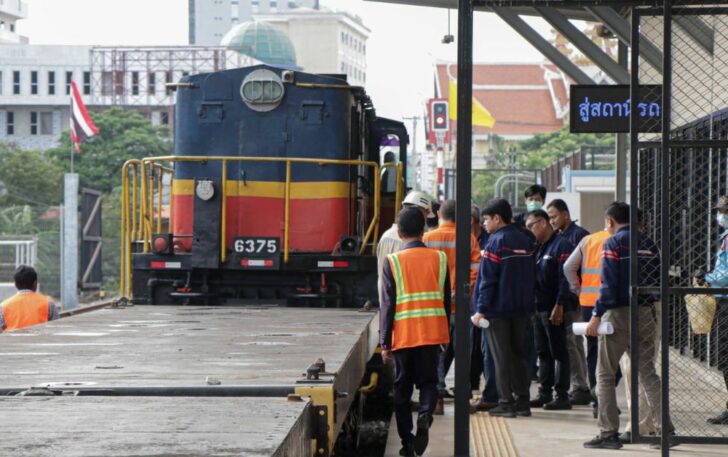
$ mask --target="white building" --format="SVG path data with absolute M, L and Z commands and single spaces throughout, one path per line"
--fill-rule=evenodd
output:
M 366 43 L 371 32 L 363 23 L 359 17 L 343 12 L 334 12 L 326 9 L 314 10 L 307 8 L 298 8 L 285 13 L 253 15 L 255 20 L 269 23 L 287 34 L 295 47 L 297 63 L 304 71 L 314 73 L 347 74 L 349 83 L 363 86 L 366 82 Z
M 11 43 L 27 43 L 29 38 L 19 35 L 16 31 L 16 22 L 27 17 L 28 13 L 28 7 L 27 3 L 20 0 L 0 0 L 0 44 Z
M 185 75 L 253 65 L 260 62 L 240 54 L 220 47 L 181 46 L 175 47 L 93 47 L 89 46 L 6 44 L 0 46 L 0 141 L 15 143 L 24 148 L 45 149 L 57 145 L 62 132 L 69 128 L 70 82 L 75 81 L 88 108 L 95 111 L 117 106 L 136 110 L 148 117 L 154 125 L 167 124 L 173 127 L 175 92 L 164 85 L 177 81 Z
M 189 0 L 189 44 L 204 45 L 218 45 L 230 28 L 239 23 L 250 21 L 254 14 L 284 12 L 300 7 L 319 8 L 319 0 Z

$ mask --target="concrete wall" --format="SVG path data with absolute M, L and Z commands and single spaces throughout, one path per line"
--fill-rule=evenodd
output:
M 254 14 L 265 14 L 288 11 L 290 0 L 272 0 L 276 7 L 272 7 L 271 0 L 191 0 L 194 4 L 194 13 L 191 9 L 190 27 L 194 27 L 194 41 L 189 44 L 204 45 L 219 45 L 225 34 L 236 24 L 252 20 Z M 317 2 L 316 0 L 296 0 L 292 2 L 298 7 L 304 7 L 313 8 Z
M 325 12 L 308 14 L 302 12 L 298 13 L 271 15 L 258 15 L 255 19 L 268 22 L 288 35 L 294 45 L 298 65 L 307 72 L 318 73 L 330 73 L 347 74 L 350 84 L 364 85 L 366 81 L 366 42 L 368 38 L 368 32 L 348 16 L 340 13 L 329 13 Z
M 61 108 L 57 106 L 11 106 L 0 107 L 0 141 L 5 142 L 15 143 L 25 149 L 47 149 L 58 145 L 62 131 L 68 130 L 69 122 L 69 108 Z M 50 134 L 43 134 L 41 127 L 41 121 L 42 113 L 50 113 L 52 124 Z M 7 134 L 8 112 L 12 112 L 14 120 L 14 132 L 11 136 Z M 36 134 L 31 134 L 31 112 L 37 113 Z

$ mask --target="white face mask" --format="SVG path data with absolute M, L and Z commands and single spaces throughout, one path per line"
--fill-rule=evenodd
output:
M 716 219 L 719 225 L 723 228 L 728 228 L 728 214 L 719 213 L 716 215 Z

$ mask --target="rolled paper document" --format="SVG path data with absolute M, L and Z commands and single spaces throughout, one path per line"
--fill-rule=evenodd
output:
M 598 335 L 610 335 L 614 333 L 614 328 L 611 322 L 601 322 L 598 328 Z M 573 323 L 572 329 L 575 335 L 585 335 L 588 323 L 585 322 Z
M 489 322 L 487 319 L 483 318 L 481 318 L 479 322 L 479 327 L 484 329 L 489 327 Z M 471 320 L 475 326 L 475 315 L 471 316 Z

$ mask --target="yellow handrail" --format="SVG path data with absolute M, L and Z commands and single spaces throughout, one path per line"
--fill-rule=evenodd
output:
M 380 219 L 381 192 L 379 175 L 380 167 L 376 162 L 359 160 L 346 160 L 303 158 L 211 156 L 162 156 L 127 161 L 122 168 L 122 272 L 120 284 L 120 293 L 124 296 L 131 296 L 131 249 L 133 241 L 141 241 L 145 254 L 151 251 L 151 239 L 154 229 L 155 201 L 154 197 L 155 183 L 158 191 L 156 230 L 162 232 L 162 201 L 163 173 L 173 174 L 173 168 L 163 166 L 158 162 L 198 162 L 205 163 L 219 160 L 222 164 L 222 189 L 221 244 L 221 264 L 227 260 L 227 166 L 229 162 L 269 162 L 286 164 L 286 180 L 284 190 L 284 245 L 283 260 L 288 263 L 290 252 L 290 207 L 293 164 L 337 165 L 346 166 L 364 166 L 373 168 L 374 176 L 374 190 L 373 215 L 361 245 L 360 254 L 364 254 L 367 247 L 371 245 L 372 253 L 376 252 Z M 401 200 L 401 163 L 397 168 L 398 183 L 396 201 Z M 170 214 L 168 227 L 171 232 L 172 199 L 170 193 Z M 139 187 L 139 203 L 137 215 L 137 187 Z M 130 174 L 133 185 L 129 186 Z M 131 192 L 131 203 L 129 198 Z
M 131 288 L 130 280 L 131 276 L 131 247 L 132 239 L 135 235 L 137 220 L 136 210 L 137 206 L 137 193 L 136 191 L 139 168 L 141 164 L 140 160 L 133 159 L 125 162 L 122 168 L 122 191 L 121 250 L 121 255 L 120 296 L 129 296 Z M 131 200 L 132 212 L 129 211 L 130 202 L 129 176 L 131 172 L 133 177 L 131 193 Z

